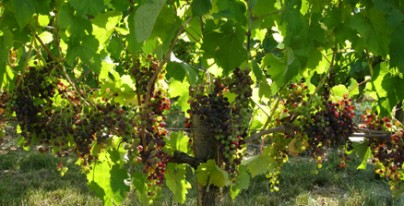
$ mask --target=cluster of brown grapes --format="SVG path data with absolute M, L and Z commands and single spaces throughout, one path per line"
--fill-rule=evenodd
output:
M 354 132 L 355 128 L 353 120 L 355 108 L 351 99 L 345 95 L 340 101 L 334 102 L 330 100 L 329 90 L 326 88 L 323 96 L 312 95 L 303 81 L 299 83 L 292 83 L 286 88 L 281 96 L 281 100 L 282 110 L 279 116 L 276 120 L 276 125 L 285 127 L 284 134 L 286 138 L 290 138 L 299 139 L 299 141 L 305 141 L 307 138 L 307 143 L 303 142 L 299 142 L 300 148 L 293 147 L 292 153 L 301 152 L 307 149 L 314 158 L 320 167 L 322 163 L 322 158 L 325 148 L 334 147 L 343 147 L 350 143 L 349 136 Z
M 166 168 L 169 158 L 168 154 L 163 150 L 165 145 L 165 138 L 167 138 L 168 132 L 165 121 L 166 121 L 165 115 L 162 113 L 170 108 L 170 101 L 162 91 L 155 92 L 147 106 L 147 107 L 142 113 L 142 123 L 140 127 L 138 127 L 138 133 L 141 138 L 140 144 L 136 147 L 137 151 L 141 158 L 141 160 L 144 164 L 143 172 L 148 176 L 150 186 L 151 185 L 161 185 L 164 181 L 164 177 Z
M 166 128 L 166 118 L 164 112 L 170 109 L 171 103 L 164 91 L 155 89 L 156 82 L 153 82 L 152 87 L 148 88 L 149 83 L 156 71 L 158 63 L 150 54 L 147 59 L 148 65 L 143 66 L 138 62 L 133 63 L 130 69 L 132 76 L 135 81 L 136 91 L 139 96 L 140 105 L 142 105 L 141 110 L 136 117 L 137 123 L 135 128 L 136 136 L 137 137 L 130 140 L 130 146 L 128 154 L 130 159 L 134 161 L 133 163 L 143 163 L 143 173 L 148 177 L 148 195 L 151 197 L 155 196 L 157 187 L 163 184 L 166 167 L 170 157 L 164 150 L 165 144 L 165 140 L 168 135 L 168 131 Z M 145 100 L 150 95 L 148 101 Z
M 25 139 L 27 145 L 37 144 L 44 145 L 44 147 L 39 147 L 41 152 L 45 152 L 50 149 L 59 156 L 66 156 L 72 152 L 82 159 L 82 164 L 85 166 L 92 161 L 97 159 L 97 152 L 93 152 L 94 146 L 101 147 L 114 134 L 122 136 L 130 135 L 135 124 L 132 120 L 134 115 L 127 109 L 116 104 L 101 102 L 94 105 L 89 105 L 82 102 L 79 94 L 53 75 L 51 67 L 44 68 L 29 68 L 24 75 L 20 76 L 20 81 L 14 92 L 14 97 L 12 105 L 12 109 L 16 114 L 18 123 L 21 129 L 21 134 Z M 61 98 L 57 104 L 54 102 L 56 94 Z
M 402 168 L 404 161 L 404 130 L 401 125 L 398 121 L 394 121 L 387 117 L 381 118 L 377 115 L 373 114 L 365 114 L 361 116 L 362 121 L 361 128 L 368 129 L 371 133 L 375 131 L 391 131 L 389 132 L 377 132 L 372 134 L 378 134 L 373 137 L 366 138 L 370 147 L 374 158 L 372 162 L 376 165 L 375 172 L 381 176 L 386 177 L 389 181 L 391 187 L 389 188 L 394 192 L 399 192 L 403 190 L 402 185 L 402 178 L 404 178 L 402 172 Z
M 329 147 L 336 148 L 345 145 L 349 140 L 349 136 L 354 132 L 355 126 L 353 121 L 354 113 L 354 107 L 351 100 L 346 95 L 342 100 L 337 103 L 330 101 L 323 101 L 323 109 L 317 112 L 311 116 L 309 122 L 304 125 L 304 129 L 308 136 L 310 137 L 309 140 L 310 149 L 314 154 L 321 155 L 323 151 L 322 150 L 323 147 Z
M 245 143 L 245 139 L 247 135 L 247 130 L 251 116 L 251 111 L 249 105 L 249 99 L 252 95 L 252 91 L 251 86 L 253 81 L 249 75 L 250 70 L 241 70 L 240 68 L 236 68 L 233 72 L 233 79 L 215 79 L 213 90 L 209 95 L 204 94 L 200 91 L 196 94 L 195 89 L 191 88 L 191 94 L 193 98 L 190 102 L 191 109 L 187 112 L 190 116 L 195 115 L 199 116 L 202 121 L 206 121 L 208 126 L 207 130 L 211 132 L 217 143 L 219 154 L 219 159 L 223 161 L 224 169 L 232 174 L 236 173 L 236 168 L 241 162 L 242 155 L 241 151 L 242 147 Z M 228 91 L 236 95 L 234 102 L 230 103 L 229 99 L 225 96 Z M 192 122 L 190 122 L 190 126 L 192 127 Z
M 8 93 L 4 92 L 0 94 L 0 144 L 4 143 L 3 142 L 3 138 L 5 135 L 4 127 L 6 122 L 6 116 L 8 111 L 7 102 L 10 97 L 10 96 Z

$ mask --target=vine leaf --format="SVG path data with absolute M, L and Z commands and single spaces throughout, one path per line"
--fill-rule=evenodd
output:
M 334 97 L 343 98 L 343 96 L 348 94 L 349 92 L 345 85 L 340 84 L 338 85 L 337 85 L 331 88 L 331 91 Z
M 202 48 L 205 52 L 206 58 L 214 58 L 217 64 L 224 69 L 223 73 L 227 74 L 246 60 L 247 56 L 247 51 L 244 46 L 244 42 L 245 30 L 240 26 L 229 21 L 221 25 L 219 31 L 213 24 L 212 26 L 213 22 L 207 23 L 207 31 L 204 35 L 204 39 L 203 43 Z
M 241 165 L 239 169 L 239 171 L 235 181 L 235 184 L 231 186 L 230 193 L 232 200 L 234 200 L 241 191 L 249 188 L 250 182 L 250 177 L 247 170 L 246 166 Z
M 99 160 L 89 173 L 88 172 L 87 177 L 89 184 L 89 188 L 95 192 L 97 196 L 103 199 L 105 205 L 115 205 L 120 203 L 125 199 L 126 194 L 129 190 L 129 186 L 125 185 L 124 181 L 127 177 L 127 173 L 126 169 L 121 167 L 118 163 L 114 163 L 111 161 L 114 151 L 110 150 L 99 153 Z
M 390 47 L 390 53 L 391 61 L 390 59 L 391 65 L 392 67 L 397 66 L 402 73 L 404 73 L 404 58 L 402 58 L 402 54 L 404 53 L 404 28 L 399 26 L 394 32 L 392 35 L 392 37 Z
M 255 156 L 248 159 L 243 162 L 242 161 L 242 165 L 245 165 L 247 168 L 252 177 L 256 177 L 255 176 L 264 174 L 271 170 L 273 166 L 273 161 L 274 161 L 268 153 L 267 149 L 261 153 L 263 154 L 261 155 Z
M 179 99 L 176 102 L 177 105 L 180 106 L 182 111 L 186 112 L 190 107 L 189 103 L 188 105 L 189 96 L 189 92 L 187 88 L 189 88 L 190 84 L 186 81 L 179 81 L 175 79 L 171 79 L 169 83 L 169 87 L 168 92 L 170 97 L 178 97 L 179 95 Z
M 99 44 L 98 40 L 93 36 L 88 35 L 82 39 L 79 40 L 78 38 L 74 39 L 73 38 L 71 42 L 69 42 L 71 46 L 69 47 L 68 48 L 66 57 L 67 63 L 72 64 L 76 61 L 78 56 L 87 66 L 92 66 L 94 70 L 95 70 L 98 74 L 101 66 L 100 58 L 101 59 L 100 55 L 97 52 L 97 51 Z
M 84 15 L 88 15 L 95 16 L 99 13 L 101 12 L 104 7 L 104 1 L 102 0 L 70 0 L 69 2 L 72 8 L 73 7 L 78 13 L 79 14 Z
M 209 11 L 212 7 L 212 4 L 211 0 L 193 0 L 191 4 L 191 6 L 192 12 L 194 16 L 201 16 L 209 12 Z
M 380 110 L 380 115 L 385 116 L 389 115 L 393 108 L 400 100 L 404 99 L 404 90 L 401 88 L 404 88 L 404 81 L 400 76 L 392 74 L 387 63 L 380 63 L 380 69 L 376 70 L 375 71 L 373 83 L 374 86 L 373 90 L 377 92 L 378 96 L 380 99 L 378 100 L 381 107 Z
M 189 137 L 185 135 L 183 131 L 178 131 L 180 132 L 173 132 L 171 133 L 169 138 L 166 139 L 166 145 L 164 149 L 165 149 L 170 153 L 168 154 L 173 155 L 174 151 L 178 151 L 186 153 L 188 153 L 188 151 Z
M 14 11 L 17 23 L 21 30 L 32 21 L 32 18 L 34 14 L 36 11 L 35 7 L 36 5 L 35 1 L 19 0 L 13 0 L 12 3 L 12 7 Z
M 358 169 L 362 169 L 362 170 L 366 169 L 367 164 L 368 160 L 368 159 L 372 157 L 372 154 L 370 149 L 367 144 L 368 143 L 357 143 L 355 142 L 352 144 L 355 151 L 358 155 L 362 161 L 361 164 L 356 168 Z
M 203 186 L 210 185 L 214 185 L 220 187 L 226 186 L 230 184 L 231 182 L 228 177 L 228 173 L 216 165 L 216 162 L 213 160 L 209 160 L 205 163 L 201 163 L 198 167 L 196 172 L 196 176 L 198 183 L 199 183 Z
M 190 65 L 182 62 L 173 62 L 171 61 L 167 63 L 167 68 L 166 66 L 167 74 L 171 77 L 172 77 L 177 80 L 182 81 L 183 81 L 185 76 L 186 76 L 188 81 L 191 84 L 189 85 L 194 85 L 199 82 L 200 78 L 199 80 L 198 70 Z
M 167 187 L 171 190 L 174 196 L 174 201 L 181 203 L 184 203 L 186 199 L 186 195 L 191 187 L 191 185 L 186 179 L 186 165 L 181 164 L 183 165 L 172 163 L 168 163 L 167 166 L 165 174 L 166 183 Z
M 135 31 L 136 41 L 141 42 L 148 39 L 150 36 L 154 27 L 157 18 L 165 3 L 165 0 L 147 0 L 144 5 L 140 5 L 136 12 L 134 16 L 135 22 L 134 21 L 135 27 Z
M 353 78 L 351 78 L 349 82 L 349 84 L 348 91 L 349 89 L 348 97 L 352 98 L 353 96 L 358 95 L 359 95 L 359 85 L 357 81 Z
M 122 13 L 117 11 L 111 11 L 99 15 L 93 19 L 91 20 L 93 24 L 92 23 L 93 29 L 93 34 L 99 42 L 100 46 L 100 49 L 103 49 L 103 47 L 114 31 L 114 29 L 121 19 L 122 17 Z
M 2 30 L 3 33 L 4 34 L 0 36 L 0 69 L 1 67 L 0 71 L 0 89 L 4 88 L 2 87 L 10 86 L 9 83 L 11 83 L 14 78 L 14 76 L 13 72 L 10 67 L 6 66 L 9 59 L 9 49 L 12 48 L 13 44 L 13 36 L 12 32 L 7 29 Z

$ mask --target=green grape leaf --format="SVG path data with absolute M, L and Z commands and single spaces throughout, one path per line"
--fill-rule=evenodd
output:
M 391 59 L 390 60 L 391 66 L 395 67 L 395 66 L 399 68 L 402 74 L 403 72 L 404 74 L 404 59 L 402 56 L 402 55 L 404 52 L 404 30 L 403 26 L 399 26 L 394 32 L 392 35 L 391 39 L 390 50 L 390 55 Z
M 253 60 L 252 60 L 251 64 L 252 70 L 254 74 L 257 79 L 257 81 L 261 81 L 263 78 L 263 73 L 260 67 L 255 59 Z
M 92 33 L 99 42 L 100 48 L 101 49 L 103 49 L 104 44 L 108 39 L 109 41 L 110 37 L 114 31 L 115 28 L 122 18 L 122 13 L 118 11 L 110 11 L 96 16 L 95 18 L 91 20 L 93 28 L 93 32 Z
M 179 132 L 173 132 L 171 133 L 169 138 L 166 138 L 166 143 L 165 150 L 167 150 L 170 155 L 173 155 L 174 151 L 178 151 L 186 153 L 188 153 L 189 137 L 184 134 L 185 133 L 181 131 Z
M 250 159 L 243 160 L 242 165 L 245 165 L 247 168 L 252 177 L 254 177 L 258 175 L 261 175 L 266 173 L 272 169 L 274 160 L 269 155 L 268 153 L 264 153 L 263 151 L 262 155 L 259 155 L 248 158 Z
M 246 11 L 246 7 L 244 2 L 237 0 L 219 0 L 221 1 L 216 1 L 216 7 L 212 10 L 216 11 L 213 15 L 213 17 L 217 19 L 219 18 L 223 18 L 230 19 L 236 21 L 239 25 L 243 26 L 246 24 L 247 20 L 245 13 Z
M 270 98 L 272 95 L 272 91 L 271 87 L 268 82 L 267 79 L 262 79 L 262 81 L 260 81 L 258 94 L 260 98 L 265 97 Z
M 159 39 L 158 47 L 155 49 L 154 53 L 156 53 L 157 58 L 162 58 L 163 54 L 167 53 L 168 49 L 170 48 L 171 44 L 177 33 L 182 23 L 177 14 L 175 11 L 175 8 L 172 8 L 172 5 L 168 4 L 164 6 L 163 6 L 155 22 L 155 25 L 152 31 L 151 38 L 158 39 Z
M 98 40 L 93 36 L 87 36 L 82 39 L 72 39 L 70 43 L 69 41 L 70 46 L 68 47 L 66 59 L 67 59 L 67 63 L 72 64 L 76 61 L 78 56 L 86 65 L 93 67 L 92 69 L 97 72 L 98 74 L 101 66 L 100 56 L 97 52 L 99 44 Z
M 196 16 L 201 16 L 209 12 L 209 11 L 212 7 L 212 3 L 211 0 L 193 0 L 191 3 L 191 7 L 193 15 Z
M 78 13 L 80 15 L 89 15 L 93 17 L 94 17 L 104 9 L 104 1 L 102 0 L 70 0 L 69 2 L 71 7 L 75 9 Z
M 285 76 L 285 72 L 287 69 L 287 60 L 285 55 L 283 58 L 276 57 L 276 56 L 272 54 L 268 54 L 264 56 L 262 63 L 267 69 L 267 72 L 270 76 L 272 81 L 276 83 L 278 85 L 282 85 L 288 81 L 284 78 Z
M 247 168 L 243 165 L 241 165 L 239 169 L 239 171 L 234 184 L 232 185 L 230 189 L 230 194 L 233 201 L 241 191 L 244 190 L 248 189 L 250 184 L 250 177 L 248 173 Z
M 202 186 L 213 185 L 220 187 L 226 186 L 230 184 L 231 182 L 228 177 L 228 173 L 216 165 L 216 164 L 215 160 L 209 160 L 205 163 L 201 163 L 198 167 L 196 171 L 196 176 L 198 183 L 202 185 Z
M 128 9 L 130 6 L 130 1 L 115 0 L 111 0 L 110 2 L 112 6 L 116 9 L 120 11 L 124 11 Z
M 359 85 L 357 81 L 353 78 L 352 77 L 349 81 L 349 85 L 348 90 L 349 90 L 348 97 L 352 98 L 353 97 L 356 95 L 359 95 Z
M 136 41 L 141 42 L 148 39 L 150 36 L 152 32 L 155 25 L 156 20 L 165 3 L 165 0 L 147 0 L 144 4 L 140 5 L 138 9 L 136 11 L 134 17 L 134 22 Z
M 182 62 L 171 62 L 171 61 L 167 63 L 167 68 L 166 66 L 167 74 L 168 76 L 180 81 L 184 80 L 185 75 L 186 76 L 188 81 L 191 84 L 189 85 L 194 85 L 200 81 L 198 72 L 197 68 L 194 67 L 186 63 Z
M 373 79 L 372 86 L 373 90 L 377 92 L 377 96 L 379 97 L 379 104 L 382 108 L 378 108 L 380 111 L 380 115 L 385 116 L 390 115 L 393 108 L 400 100 L 404 99 L 404 90 L 401 88 L 404 88 L 404 82 L 403 78 L 398 75 L 392 74 L 389 68 L 387 63 L 380 63 L 380 69 L 375 70 L 374 77 L 374 81 Z
M 124 181 L 127 177 L 127 170 L 121 167 L 117 164 L 113 164 L 111 160 L 112 155 L 111 151 L 104 151 L 99 153 L 99 161 L 92 167 L 91 171 L 87 174 L 87 178 L 89 183 L 89 188 L 95 192 L 97 196 L 103 199 L 105 205 L 115 205 L 119 204 L 123 201 L 125 197 L 127 192 L 129 192 L 129 186 L 125 185 Z
M 12 84 L 14 76 L 13 72 L 10 67 L 7 66 L 8 61 L 10 57 L 9 56 L 9 49 L 12 48 L 13 44 L 13 35 L 11 31 L 7 29 L 1 29 L 0 32 L 1 32 L 0 37 L 0 85 L 0 89 L 2 88 L 9 87 L 10 89 L 13 88 Z
M 165 175 L 166 184 L 173 194 L 174 200 L 175 201 L 180 203 L 184 203 L 186 199 L 186 195 L 191 187 L 191 185 L 186 179 L 186 165 L 181 165 L 172 163 L 168 163 L 166 168 Z
M 184 112 L 186 112 L 190 107 L 189 103 L 188 105 L 189 95 L 189 83 L 186 81 L 179 81 L 174 79 L 170 79 L 168 93 L 170 97 L 178 97 L 179 95 L 179 99 L 176 102 L 177 105 L 180 106 L 181 110 Z
M 147 189 L 147 184 L 148 180 L 146 174 L 145 174 L 141 171 L 136 171 L 131 174 L 132 179 L 132 183 L 135 189 L 138 200 L 145 205 L 149 203 L 149 201 Z
M 337 85 L 331 88 L 331 93 L 332 91 L 333 96 L 341 98 L 343 98 L 343 96 L 348 94 L 349 92 L 345 85 L 340 84 L 338 85 Z
M 36 11 L 36 1 L 24 0 L 12 0 L 12 8 L 15 14 L 15 16 L 17 23 L 21 30 L 31 22 L 33 18 L 32 18 L 34 14 Z
M 121 55 L 121 53 L 124 49 L 124 44 L 121 38 L 114 36 L 110 39 L 107 49 L 107 50 L 110 54 L 113 59 L 118 60 L 120 59 Z
M 359 157 L 362 161 L 360 165 L 356 168 L 358 169 L 365 170 L 367 166 L 368 159 L 372 157 L 372 153 L 367 143 L 365 142 L 362 143 L 354 142 L 352 144 L 355 152 L 357 153 Z
M 217 64 L 218 65 L 223 68 L 223 73 L 227 74 L 247 59 L 247 52 L 244 46 L 244 41 L 245 33 L 244 29 L 239 26 L 241 25 L 234 24 L 229 21 L 225 23 L 217 31 L 213 26 L 212 30 L 205 32 L 203 41 L 202 48 L 206 52 L 205 54 L 207 58 L 214 58 Z M 208 23 L 213 25 L 213 22 Z M 212 25 L 208 26 L 211 27 Z

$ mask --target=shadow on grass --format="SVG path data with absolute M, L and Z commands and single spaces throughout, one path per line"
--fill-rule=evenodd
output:
M 80 170 L 72 161 L 68 163 L 68 159 L 62 160 L 69 168 L 68 172 L 62 177 L 57 170 L 57 163 L 63 159 L 58 159 L 48 154 L 43 154 L 32 151 L 26 152 L 19 150 L 14 151 L 10 151 L 5 154 L 0 154 L 0 205 L 102 205 L 102 202 L 96 198 L 87 190 L 85 175 L 80 173 Z

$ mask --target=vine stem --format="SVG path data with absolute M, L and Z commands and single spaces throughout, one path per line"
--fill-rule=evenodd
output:
M 159 63 L 159 64 L 150 80 L 148 81 L 146 97 L 145 96 L 145 101 L 144 105 L 146 105 L 147 106 L 150 100 L 153 86 L 164 65 L 166 64 L 169 59 L 171 55 L 170 55 L 178 39 L 178 38 L 185 29 L 186 26 L 192 18 L 193 17 L 189 17 L 182 25 L 178 31 L 177 32 L 168 50 L 165 54 L 164 58 Z
M 247 142 L 249 143 L 256 139 L 260 138 L 261 136 L 273 133 L 282 132 L 283 132 L 287 129 L 283 126 L 279 126 L 281 127 L 277 127 L 261 131 L 257 133 L 251 135 L 247 138 Z
M 250 55 L 251 42 L 251 30 L 253 19 L 252 9 L 251 6 L 252 8 L 251 2 L 250 0 L 246 0 L 247 5 L 248 9 L 249 20 L 248 23 L 247 40 L 247 50 L 249 53 L 250 56 L 251 54 Z
M 88 105 L 91 105 L 95 107 L 96 109 L 95 105 L 91 104 L 83 97 L 81 93 L 77 88 L 76 84 L 72 81 L 65 68 L 62 64 L 61 66 L 60 60 L 59 62 L 58 59 L 50 50 L 43 42 L 37 34 L 35 32 L 35 37 L 41 45 L 42 48 L 44 48 L 53 61 L 57 62 L 57 64 L 61 69 L 64 75 L 67 80 L 71 85 L 72 86 L 74 91 L 79 95 L 80 99 Z
M 172 41 L 170 46 L 162 60 L 159 63 L 159 64 L 150 80 L 148 82 L 146 94 L 143 106 L 146 108 L 149 102 L 153 91 L 152 90 L 153 87 L 159 74 L 160 74 L 163 67 L 167 62 L 169 59 L 171 55 L 170 55 L 178 39 L 178 38 L 185 29 L 185 28 L 188 23 L 192 18 L 193 17 L 189 17 L 181 26 L 179 30 L 177 32 L 173 40 Z M 146 128 L 143 128 L 142 131 L 141 138 L 142 144 L 144 148 L 147 146 L 146 135 Z

